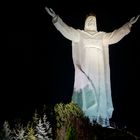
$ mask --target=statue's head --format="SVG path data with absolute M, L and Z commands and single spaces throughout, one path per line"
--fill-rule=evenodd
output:
M 91 13 L 86 16 L 86 17 L 84 29 L 86 31 L 97 31 L 96 17 L 96 15 L 92 13 Z

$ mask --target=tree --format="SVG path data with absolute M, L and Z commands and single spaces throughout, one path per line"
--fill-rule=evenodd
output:
M 47 118 L 45 114 L 43 115 L 43 119 L 40 118 L 36 127 L 36 134 L 37 140 L 52 140 L 52 127 L 51 129 L 49 121 L 47 121 Z
M 19 123 L 18 123 L 13 131 L 14 136 L 14 140 L 26 140 L 25 136 L 26 138 L 25 129 L 20 123 Z
M 3 125 L 2 135 L 1 136 L 2 140 L 12 140 L 12 137 L 11 132 L 12 132 L 10 128 L 10 126 L 8 122 L 9 121 L 5 121 Z
M 35 131 L 32 125 L 28 124 L 27 127 L 27 132 L 26 139 L 29 140 L 37 140 L 35 136 Z

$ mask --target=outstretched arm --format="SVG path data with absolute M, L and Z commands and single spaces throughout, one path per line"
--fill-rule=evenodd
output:
M 79 31 L 69 26 L 63 22 L 63 21 L 51 8 L 45 7 L 46 10 L 48 14 L 52 17 L 52 21 L 57 30 L 60 31 L 63 36 L 68 39 L 74 42 L 78 42 L 80 38 Z
M 110 33 L 106 33 L 106 34 L 103 41 L 105 44 L 114 44 L 118 42 L 125 36 L 129 33 L 130 33 L 131 28 L 134 23 L 136 23 L 136 22 L 140 16 L 139 14 L 138 16 L 131 18 L 129 22 L 128 22 L 118 29 L 117 29 Z

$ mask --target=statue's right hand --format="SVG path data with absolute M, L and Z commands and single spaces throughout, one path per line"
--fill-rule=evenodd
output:
M 50 8 L 46 7 L 45 8 L 47 12 L 50 16 L 55 17 L 56 16 L 55 12 Z

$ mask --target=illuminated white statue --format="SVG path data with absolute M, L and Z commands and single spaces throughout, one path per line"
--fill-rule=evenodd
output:
M 123 37 L 129 33 L 132 25 L 133 24 L 137 21 L 140 15 L 139 14 L 136 18 L 134 17 L 128 22 L 121 27 L 117 29 L 112 32 L 108 33 L 101 31 L 97 31 L 96 18 L 96 16 L 91 15 L 86 18 L 84 30 L 76 29 L 73 28 L 64 23 L 60 17 L 50 8 L 45 7 L 45 8 L 48 13 L 48 14 L 52 16 L 52 21 L 57 30 L 66 38 L 72 41 L 72 55 L 75 68 L 75 78 L 74 89 L 73 93 L 72 100 L 79 105 L 91 122 L 94 120 L 98 123 L 104 127 L 106 127 L 110 126 L 109 121 L 109 120 L 112 116 L 113 111 L 113 107 L 111 94 L 110 79 L 109 54 L 109 45 L 112 44 L 119 42 Z

